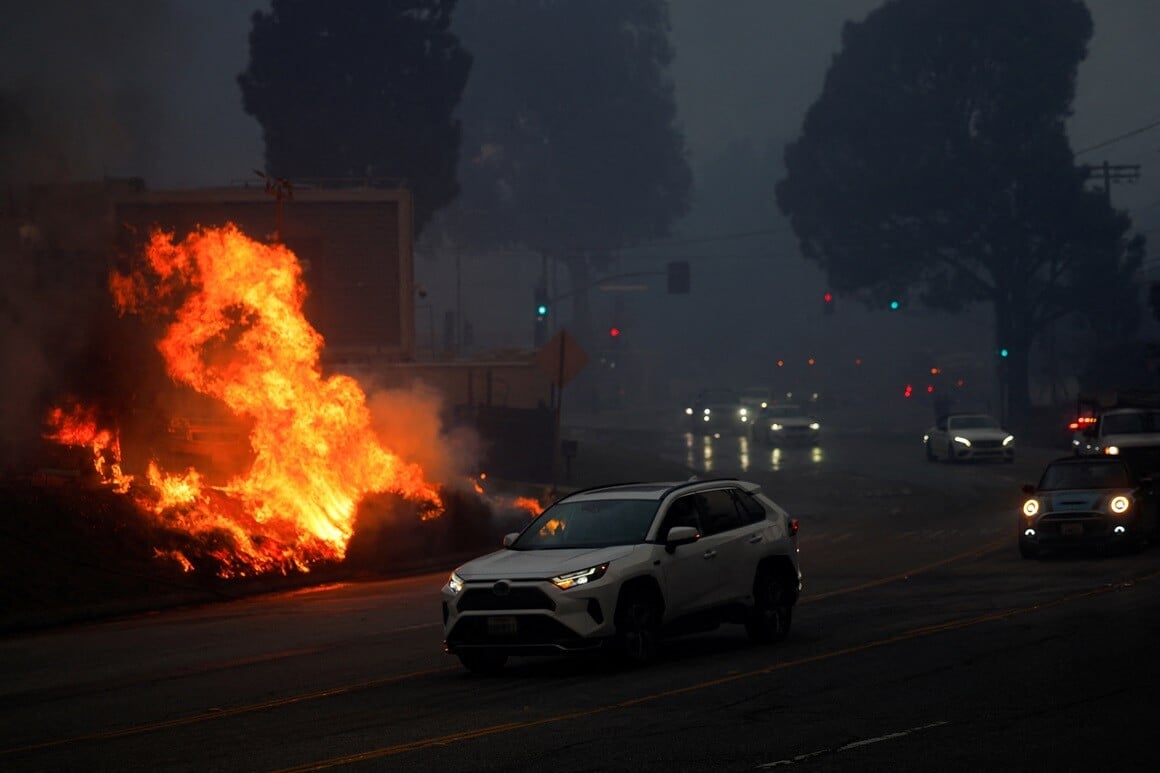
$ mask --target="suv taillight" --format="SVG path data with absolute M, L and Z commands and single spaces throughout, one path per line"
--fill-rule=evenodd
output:
M 789 521 L 789 531 L 791 536 L 796 536 L 799 530 L 799 521 L 795 518 L 791 518 Z

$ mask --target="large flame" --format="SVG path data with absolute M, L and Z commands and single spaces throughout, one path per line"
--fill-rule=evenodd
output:
M 437 487 L 427 480 L 422 469 L 393 453 L 374 433 L 365 395 L 356 380 L 343 375 L 323 376 L 319 362 L 323 338 L 306 320 L 301 306 L 306 293 L 299 262 L 289 248 L 252 241 L 233 225 L 199 230 L 178 243 L 173 236 L 156 231 L 147 244 L 143 269 L 131 275 L 113 275 L 110 286 L 120 313 L 164 310 L 168 327 L 157 345 L 171 378 L 223 403 L 235 417 L 247 424 L 254 459 L 247 469 L 220 486 L 209 486 L 199 470 L 165 471 L 157 461 L 148 466 L 148 508 L 170 524 L 195 534 L 227 535 L 232 545 L 218 552 L 234 575 L 308 568 L 313 562 L 343 559 L 359 501 L 370 493 L 391 492 L 417 503 L 429 517 L 443 509 Z

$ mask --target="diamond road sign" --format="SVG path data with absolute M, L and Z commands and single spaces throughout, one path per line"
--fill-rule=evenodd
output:
M 537 352 L 535 359 L 536 364 L 552 381 L 557 387 L 563 387 L 581 371 L 588 362 L 588 356 L 578 342 L 563 328 Z

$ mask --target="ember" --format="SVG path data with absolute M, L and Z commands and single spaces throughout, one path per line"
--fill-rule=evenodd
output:
M 301 311 L 305 290 L 298 260 L 287 247 L 254 242 L 232 225 L 198 231 L 178 242 L 170 235 L 155 232 L 147 245 L 144 268 L 130 275 L 115 274 L 109 284 L 120 314 L 155 315 L 165 322 L 165 335 L 156 343 L 171 379 L 221 403 L 247 427 L 252 460 L 246 469 L 219 485 L 210 485 L 200 469 L 166 470 L 162 461 L 151 460 L 144 480 L 134 480 L 120 471 L 120 446 L 115 432 L 101 428 L 83 409 L 53 410 L 51 438 L 63 444 L 91 446 L 101 478 L 120 487 L 165 526 L 198 537 L 208 554 L 218 559 L 222 577 L 306 570 L 315 564 L 344 558 L 360 500 L 374 493 L 393 493 L 416 503 L 425 518 L 438 516 L 444 508 L 439 491 L 417 464 L 406 462 L 375 434 L 365 393 L 355 379 L 343 375 L 323 376 L 318 362 L 323 340 Z M 164 555 L 186 567 L 193 566 L 187 556 L 171 552 Z

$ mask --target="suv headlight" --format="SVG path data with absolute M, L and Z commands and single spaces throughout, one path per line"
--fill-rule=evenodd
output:
M 783 425 L 775 422 L 776 423 L 771 423 L 770 428 L 773 431 L 780 431 L 783 429 Z
M 1002 444 L 1005 448 L 1006 447 L 1014 443 L 1015 439 L 1013 435 L 1008 435 L 1003 439 Z
M 600 579 L 605 573 L 609 565 L 607 562 L 600 565 L 574 572 L 567 573 L 551 578 L 551 582 L 563 591 L 577 586 L 586 584 Z
M 452 594 L 457 594 L 464 588 L 464 580 L 454 572 L 452 572 L 447 582 L 447 587 Z
M 1130 499 L 1124 495 L 1113 496 L 1109 503 L 1109 507 L 1112 512 L 1116 514 L 1124 514 L 1130 507 Z
M 1037 499 L 1028 499 L 1023 503 L 1022 510 L 1025 516 L 1032 517 L 1038 513 L 1040 506 Z

